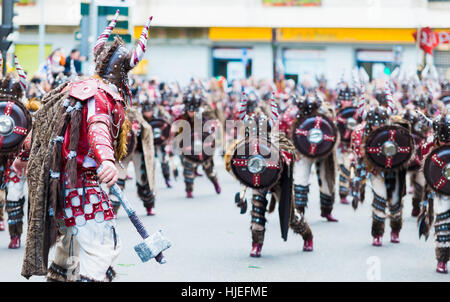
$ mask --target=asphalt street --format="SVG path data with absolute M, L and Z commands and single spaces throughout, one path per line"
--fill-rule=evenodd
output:
M 162 266 L 154 261 L 142 263 L 132 248 L 141 240 L 122 208 L 118 215 L 118 232 L 122 242 L 122 251 L 115 266 L 118 276 L 117 281 L 243 281 L 450 281 L 450 275 L 442 275 L 435 272 L 434 242 L 432 236 L 425 242 L 423 238 L 419 241 L 415 218 L 411 217 L 411 195 L 407 196 L 404 202 L 404 225 L 400 235 L 401 242 L 397 244 L 390 243 L 388 222 L 382 247 L 372 247 L 371 242 L 371 214 L 370 201 L 373 195 L 368 192 L 366 202 L 355 211 L 350 205 L 335 203 L 334 216 L 340 220 L 336 224 L 320 217 L 318 185 L 315 174 L 312 175 L 309 205 L 305 214 L 314 234 L 314 252 L 302 252 L 303 239 L 291 231 L 286 242 L 281 238 L 278 211 L 266 215 L 268 220 L 266 236 L 261 259 L 248 257 L 251 247 L 250 220 L 250 207 L 245 215 L 240 215 L 234 204 L 234 195 L 240 188 L 239 183 L 225 171 L 222 158 L 217 156 L 216 165 L 222 190 L 220 195 L 216 194 L 213 186 L 205 176 L 195 179 L 194 199 L 185 199 L 184 181 L 180 177 L 169 190 L 165 187 L 159 165 L 157 169 L 157 189 L 156 216 L 146 216 L 144 208 L 137 197 L 134 179 L 127 182 L 126 192 L 146 227 L 152 232 L 161 229 L 172 242 L 172 247 L 164 253 L 168 262 Z M 0 281 L 27 281 L 20 274 L 24 250 L 23 246 L 17 250 L 8 250 L 9 237 L 6 231 L 0 233 Z M 32 277 L 30 281 L 44 281 L 44 277 Z M 129 172 L 133 174 L 133 168 L 131 164 Z M 26 241 L 23 234 L 22 245 Z

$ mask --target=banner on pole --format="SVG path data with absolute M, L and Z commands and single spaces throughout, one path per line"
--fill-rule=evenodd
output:
M 450 32 L 446 31 L 434 32 L 431 28 L 427 27 L 420 29 L 420 36 L 419 45 L 422 50 L 429 54 L 432 54 L 433 49 L 440 44 L 445 44 L 450 43 Z M 413 35 L 416 41 L 417 41 L 417 30 Z

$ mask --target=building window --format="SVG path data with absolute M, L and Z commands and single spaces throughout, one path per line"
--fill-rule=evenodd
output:
M 222 48 L 218 47 L 213 49 L 212 53 L 213 63 L 213 76 L 223 76 L 229 81 L 242 79 L 250 77 L 252 74 L 252 48 Z

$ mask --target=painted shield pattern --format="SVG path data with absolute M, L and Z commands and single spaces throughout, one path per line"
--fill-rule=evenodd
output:
M 231 159 L 231 168 L 233 173 L 243 185 L 257 189 L 269 188 L 274 185 L 275 185 L 281 174 L 282 170 L 282 164 L 279 149 L 269 141 L 256 138 L 244 140 L 242 141 L 235 146 Z
M 307 116 L 299 119 L 294 129 L 293 140 L 295 146 L 299 152 L 308 157 L 315 158 L 320 158 L 325 157 L 331 153 L 336 143 L 338 136 L 338 132 L 336 127 L 330 119 L 324 115 L 317 114 L 319 115 Z
M 20 149 L 22 144 L 32 127 L 32 120 L 31 115 L 24 105 L 21 101 L 14 101 L 6 99 L 2 99 L 0 102 L 0 153 L 3 154 L 14 152 Z

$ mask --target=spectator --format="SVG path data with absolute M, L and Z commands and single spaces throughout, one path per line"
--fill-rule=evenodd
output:
M 71 53 L 70 54 L 66 59 L 65 61 L 65 65 L 64 74 L 68 76 L 70 76 L 71 72 L 71 62 L 73 59 L 74 63 L 75 69 L 78 75 L 79 74 L 81 73 L 81 62 L 84 62 L 86 59 L 86 57 L 80 55 L 80 51 L 77 49 L 72 49 Z

